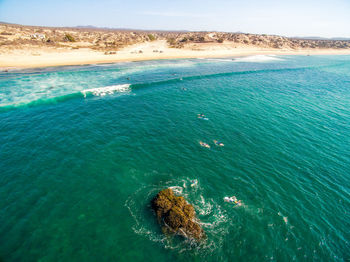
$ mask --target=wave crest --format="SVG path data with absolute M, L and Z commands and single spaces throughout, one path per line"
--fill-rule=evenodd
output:
M 251 56 L 243 57 L 233 59 L 234 62 L 262 62 L 279 61 L 283 61 L 283 59 L 277 57 L 272 55 L 255 55 Z
M 98 88 L 86 89 L 81 91 L 81 92 L 86 98 L 87 94 L 91 94 L 97 96 L 104 96 L 108 94 L 112 94 L 116 92 L 121 93 L 126 93 L 131 91 L 130 84 L 124 84 L 120 85 L 115 85 L 102 87 Z

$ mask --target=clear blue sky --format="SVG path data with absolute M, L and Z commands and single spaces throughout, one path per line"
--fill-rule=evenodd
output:
M 54 0 L 0 0 L 0 21 L 29 25 L 62 26 L 92 25 L 104 27 L 146 29 L 181 30 L 203 30 L 208 31 L 215 30 L 220 31 L 275 34 L 289 36 L 299 36 L 350 37 L 350 0 L 221 0 L 122 0 Z

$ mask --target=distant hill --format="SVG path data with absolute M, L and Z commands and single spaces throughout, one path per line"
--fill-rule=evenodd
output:
M 289 38 L 295 39 L 312 40 L 322 40 L 339 41 L 349 41 L 350 39 L 350 38 L 340 37 L 327 38 L 323 37 L 311 36 L 307 36 L 303 37 L 291 37 Z
M 147 30 L 143 29 L 125 28 L 121 28 L 105 27 L 98 27 L 91 25 L 79 25 L 71 28 L 88 29 L 92 29 L 99 30 L 97 29 L 106 30 L 111 30 L 128 31 L 145 32 L 191 32 L 187 30 L 163 30 L 159 29 L 151 30 L 152 29 Z
M 109 51 L 115 51 L 129 45 L 147 42 L 157 40 L 166 40 L 169 47 L 176 48 L 185 48 L 192 45 L 191 50 L 195 49 L 200 51 L 200 46 L 211 43 L 217 45 L 223 44 L 230 45 L 230 48 L 234 48 L 246 46 L 264 49 L 286 49 L 290 50 L 313 49 L 350 49 L 350 39 L 346 38 L 336 38 L 330 39 L 318 37 L 287 37 L 263 34 L 255 34 L 207 31 L 191 31 L 142 30 L 122 28 L 97 27 L 92 25 L 82 25 L 74 27 L 56 27 L 34 26 L 27 26 L 5 23 L 0 23 L 0 48 L 3 49 L 21 48 L 21 46 L 32 46 L 52 48 L 89 48 L 94 50 Z
M 35 28 L 52 28 L 59 29 L 57 28 L 68 29 L 80 29 L 102 30 L 117 31 L 140 32 L 146 32 L 179 33 L 198 33 L 215 32 L 213 31 L 198 31 L 178 30 L 166 30 L 158 29 L 150 30 L 130 28 L 122 28 L 104 27 L 100 27 L 92 25 L 80 25 L 72 27 L 52 27 L 40 26 L 22 25 L 13 23 L 9 23 L 0 21 L 0 25 L 8 25 Z M 294 36 L 292 37 L 283 37 L 286 38 L 292 39 L 309 40 L 313 40 L 318 41 L 316 40 L 335 41 L 350 41 L 350 38 L 346 37 L 335 37 L 329 38 L 314 36 Z M 260 35 L 256 34 L 245 33 L 240 31 L 232 32 L 228 32 L 216 31 L 216 33 L 221 34 L 231 34 L 254 35 Z M 282 37 L 284 36 L 272 35 L 268 36 L 275 37 Z M 266 36 L 266 34 L 259 34 L 262 36 Z

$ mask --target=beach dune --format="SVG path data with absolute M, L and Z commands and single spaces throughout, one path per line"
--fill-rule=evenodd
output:
M 324 41 L 292 39 L 277 36 L 208 32 L 186 32 L 182 33 L 166 32 L 136 32 L 109 30 L 92 30 L 84 29 L 35 27 L 5 24 L 0 24 L 0 68 L 24 68 L 90 64 L 161 59 L 232 57 L 254 55 L 300 55 L 339 54 L 350 54 L 350 41 Z

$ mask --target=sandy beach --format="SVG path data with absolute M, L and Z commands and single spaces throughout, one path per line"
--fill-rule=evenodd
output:
M 229 42 L 221 44 L 211 43 L 189 44 L 182 48 L 170 48 L 165 40 L 158 40 L 156 41 L 141 43 L 128 46 L 116 52 L 107 52 L 93 50 L 89 48 L 70 49 L 64 48 L 48 48 L 48 47 L 15 49 L 8 52 L 2 52 L 0 55 L 0 68 L 4 69 L 17 68 L 29 68 L 55 66 L 107 63 L 130 61 L 157 60 L 162 59 L 197 58 L 229 57 L 257 55 L 333 55 L 350 54 L 350 49 L 303 49 L 299 50 L 287 49 L 262 48 L 247 46 L 238 46 Z

